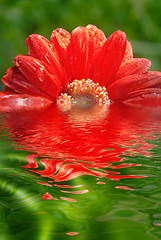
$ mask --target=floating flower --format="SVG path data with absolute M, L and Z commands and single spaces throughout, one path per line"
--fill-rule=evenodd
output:
M 150 60 L 143 58 L 134 58 L 131 45 L 127 40 L 124 32 L 120 31 L 114 32 L 110 37 L 106 38 L 103 32 L 95 26 L 89 25 L 86 27 L 79 27 L 73 30 L 71 34 L 65 30 L 60 28 L 53 31 L 49 42 L 46 38 L 36 34 L 32 34 L 27 38 L 26 43 L 29 50 L 29 55 L 18 55 L 14 60 L 15 66 L 8 69 L 2 79 L 3 83 L 7 86 L 5 92 L 1 92 L 1 106 L 6 105 L 11 102 L 16 105 L 29 105 L 34 106 L 41 102 L 41 104 L 55 102 L 61 106 L 65 106 L 65 109 L 70 109 L 73 104 L 80 107 L 95 105 L 108 105 L 112 103 L 122 102 L 127 103 L 132 102 L 161 104 L 161 72 L 148 71 L 151 64 Z

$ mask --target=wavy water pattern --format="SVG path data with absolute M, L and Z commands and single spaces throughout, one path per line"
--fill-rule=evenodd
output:
M 154 132 L 147 132 L 147 128 L 146 124 L 151 124 L 152 117 L 156 116 L 148 108 L 144 109 L 136 109 L 118 105 L 119 106 L 113 106 L 107 109 L 99 110 L 100 119 L 98 116 L 98 109 L 93 109 L 91 113 L 85 111 L 81 112 L 73 110 L 66 115 L 61 113 L 57 107 L 53 106 L 44 110 L 39 110 L 35 114 L 35 110 L 26 112 L 22 111 L 10 112 L 6 115 L 6 125 L 15 143 L 21 144 L 27 150 L 36 154 L 27 156 L 27 164 L 23 167 L 27 168 L 43 177 L 52 179 L 57 182 L 67 181 L 82 175 L 92 175 L 100 178 L 105 177 L 115 180 L 126 178 L 140 178 L 146 176 L 132 175 L 120 175 L 119 169 L 140 166 L 140 163 L 129 163 L 123 155 L 130 156 L 139 154 L 143 154 L 148 157 L 151 156 L 150 151 L 153 146 L 147 143 L 144 139 L 149 139 L 156 138 L 151 134 Z M 37 158 L 40 158 L 39 162 L 45 169 L 39 170 Z
M 160 161 L 161 143 L 160 139 L 161 129 L 161 113 L 160 108 L 151 109 L 146 107 L 141 109 L 112 105 L 102 113 L 94 110 L 90 115 L 85 112 L 80 116 L 80 112 L 73 111 L 65 114 L 55 107 L 51 106 L 45 109 L 37 110 L 7 112 L 1 116 L 1 130 L 0 151 L 1 155 L 0 164 L 0 196 L 0 239 L 29 239 L 34 240 L 47 239 L 67 239 L 71 238 L 78 239 L 111 239 L 124 240 L 141 238 L 147 240 L 160 239 L 160 225 L 161 221 L 160 208 L 160 190 L 161 186 L 160 179 Z

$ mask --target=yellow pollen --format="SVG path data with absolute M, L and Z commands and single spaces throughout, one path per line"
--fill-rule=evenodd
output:
M 109 105 L 110 103 L 109 97 L 105 87 L 103 87 L 99 86 L 99 83 L 94 83 L 92 80 L 88 79 L 87 80 L 83 79 L 81 80 L 75 80 L 67 86 L 66 93 L 61 93 L 57 101 L 58 105 L 63 107 L 64 110 L 67 110 L 71 108 L 73 106 L 83 107 L 88 107 L 92 105 Z

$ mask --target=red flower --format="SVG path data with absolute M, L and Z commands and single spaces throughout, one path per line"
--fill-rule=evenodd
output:
M 76 94 L 85 93 L 91 94 L 91 84 L 98 83 L 96 86 L 100 85 L 99 90 L 99 98 L 103 99 L 103 102 L 107 102 L 107 95 L 111 102 L 139 102 L 143 103 L 147 102 L 156 104 L 161 103 L 161 72 L 147 71 L 151 64 L 149 60 L 145 59 L 133 58 L 131 44 L 127 41 L 125 33 L 121 31 L 116 31 L 107 39 L 102 31 L 93 25 L 89 25 L 86 27 L 78 27 L 70 34 L 65 30 L 60 28 L 53 31 L 51 37 L 50 41 L 39 35 L 35 34 L 30 35 L 26 41 L 29 51 L 29 55 L 18 55 L 14 60 L 15 67 L 9 68 L 2 79 L 3 82 L 7 87 L 5 92 L 1 92 L 1 101 L 4 105 L 9 102 L 11 98 L 25 99 L 36 100 L 35 96 L 39 96 L 38 101 L 46 99 L 53 101 L 59 97 L 61 93 L 67 92 L 66 96 L 62 94 L 63 102 L 69 93 L 75 98 L 76 95 L 70 90 L 71 86 L 76 89 Z M 82 83 L 82 79 L 89 80 L 88 86 L 81 89 Z M 97 86 L 94 90 L 98 91 Z M 76 82 L 73 80 L 81 80 Z M 74 85 L 70 84 L 74 81 Z M 94 98 L 98 97 L 94 94 Z M 87 88 L 87 91 L 83 90 Z

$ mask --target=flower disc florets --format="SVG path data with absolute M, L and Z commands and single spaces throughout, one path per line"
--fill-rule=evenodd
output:
M 83 79 L 84 80 L 75 80 L 67 86 L 66 93 L 61 93 L 61 94 L 58 99 L 57 103 L 60 105 L 64 105 L 65 108 L 65 105 L 68 110 L 69 108 L 70 110 L 71 106 L 76 106 L 80 108 L 85 108 L 89 107 L 93 105 L 106 105 L 110 103 L 110 101 L 108 97 L 108 94 L 105 87 L 103 87 L 99 86 L 99 83 L 94 83 L 92 80 L 88 79 L 87 80 Z

